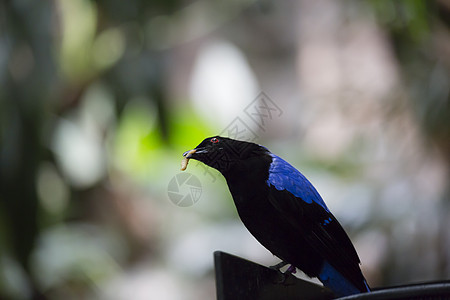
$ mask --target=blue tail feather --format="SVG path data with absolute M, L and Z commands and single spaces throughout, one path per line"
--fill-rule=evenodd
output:
M 366 291 L 361 291 L 350 282 L 332 266 L 328 262 L 324 262 L 324 264 L 318 277 L 321 282 L 327 287 L 333 291 L 337 297 L 342 297 L 350 295 L 357 294 L 363 292 L 369 292 L 370 290 L 367 284 L 364 279 L 364 283 L 367 289 Z

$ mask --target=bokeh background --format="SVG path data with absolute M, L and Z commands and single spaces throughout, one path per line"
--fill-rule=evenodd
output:
M 215 299 L 212 251 L 223 250 L 269 266 L 279 261 L 253 239 L 238 219 L 225 182 L 217 172 L 192 161 L 187 171 L 202 183 L 199 201 L 185 208 L 175 204 L 168 197 L 168 183 L 177 176 L 182 153 L 196 146 L 203 138 L 217 134 L 243 134 L 290 161 L 313 182 L 353 240 L 362 261 L 362 268 L 370 284 L 375 287 L 450 278 L 450 98 L 450 1 L 352 1 L 286 1 L 252 0 L 233 1 L 55 0 L 50 1 L 1 0 L 0 8 L 0 299 Z M 189 194 L 188 186 L 182 185 L 179 194 Z M 267 110 L 267 103 L 279 110 Z

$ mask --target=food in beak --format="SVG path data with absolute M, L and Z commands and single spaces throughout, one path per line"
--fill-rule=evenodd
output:
M 192 154 L 196 152 L 196 150 L 194 149 L 186 153 L 185 154 L 181 162 L 181 171 L 187 170 L 186 169 L 188 164 L 189 158 Z

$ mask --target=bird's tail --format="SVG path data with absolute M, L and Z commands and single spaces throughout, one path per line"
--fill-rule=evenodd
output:
M 347 279 L 332 266 L 327 262 L 325 262 L 318 277 L 323 284 L 325 286 L 329 288 L 334 292 L 337 297 L 342 297 L 346 296 L 360 293 L 365 292 L 370 292 L 370 289 L 365 279 L 363 277 L 363 283 L 364 289 L 358 288 Z

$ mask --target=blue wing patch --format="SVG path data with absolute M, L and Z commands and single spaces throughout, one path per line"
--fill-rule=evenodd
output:
M 307 203 L 311 204 L 313 201 L 323 207 L 328 212 L 330 212 L 323 200 L 317 191 L 304 175 L 283 159 L 274 154 L 270 153 L 272 160 L 269 170 L 269 176 L 266 182 L 268 186 L 273 185 L 278 190 L 287 190 L 295 196 L 300 198 Z
M 326 260 L 323 266 L 318 277 L 323 284 L 331 289 L 335 293 L 337 297 L 342 297 L 346 296 L 360 293 L 361 292 L 330 264 Z M 366 281 L 364 279 L 364 284 L 368 293 L 370 290 Z

